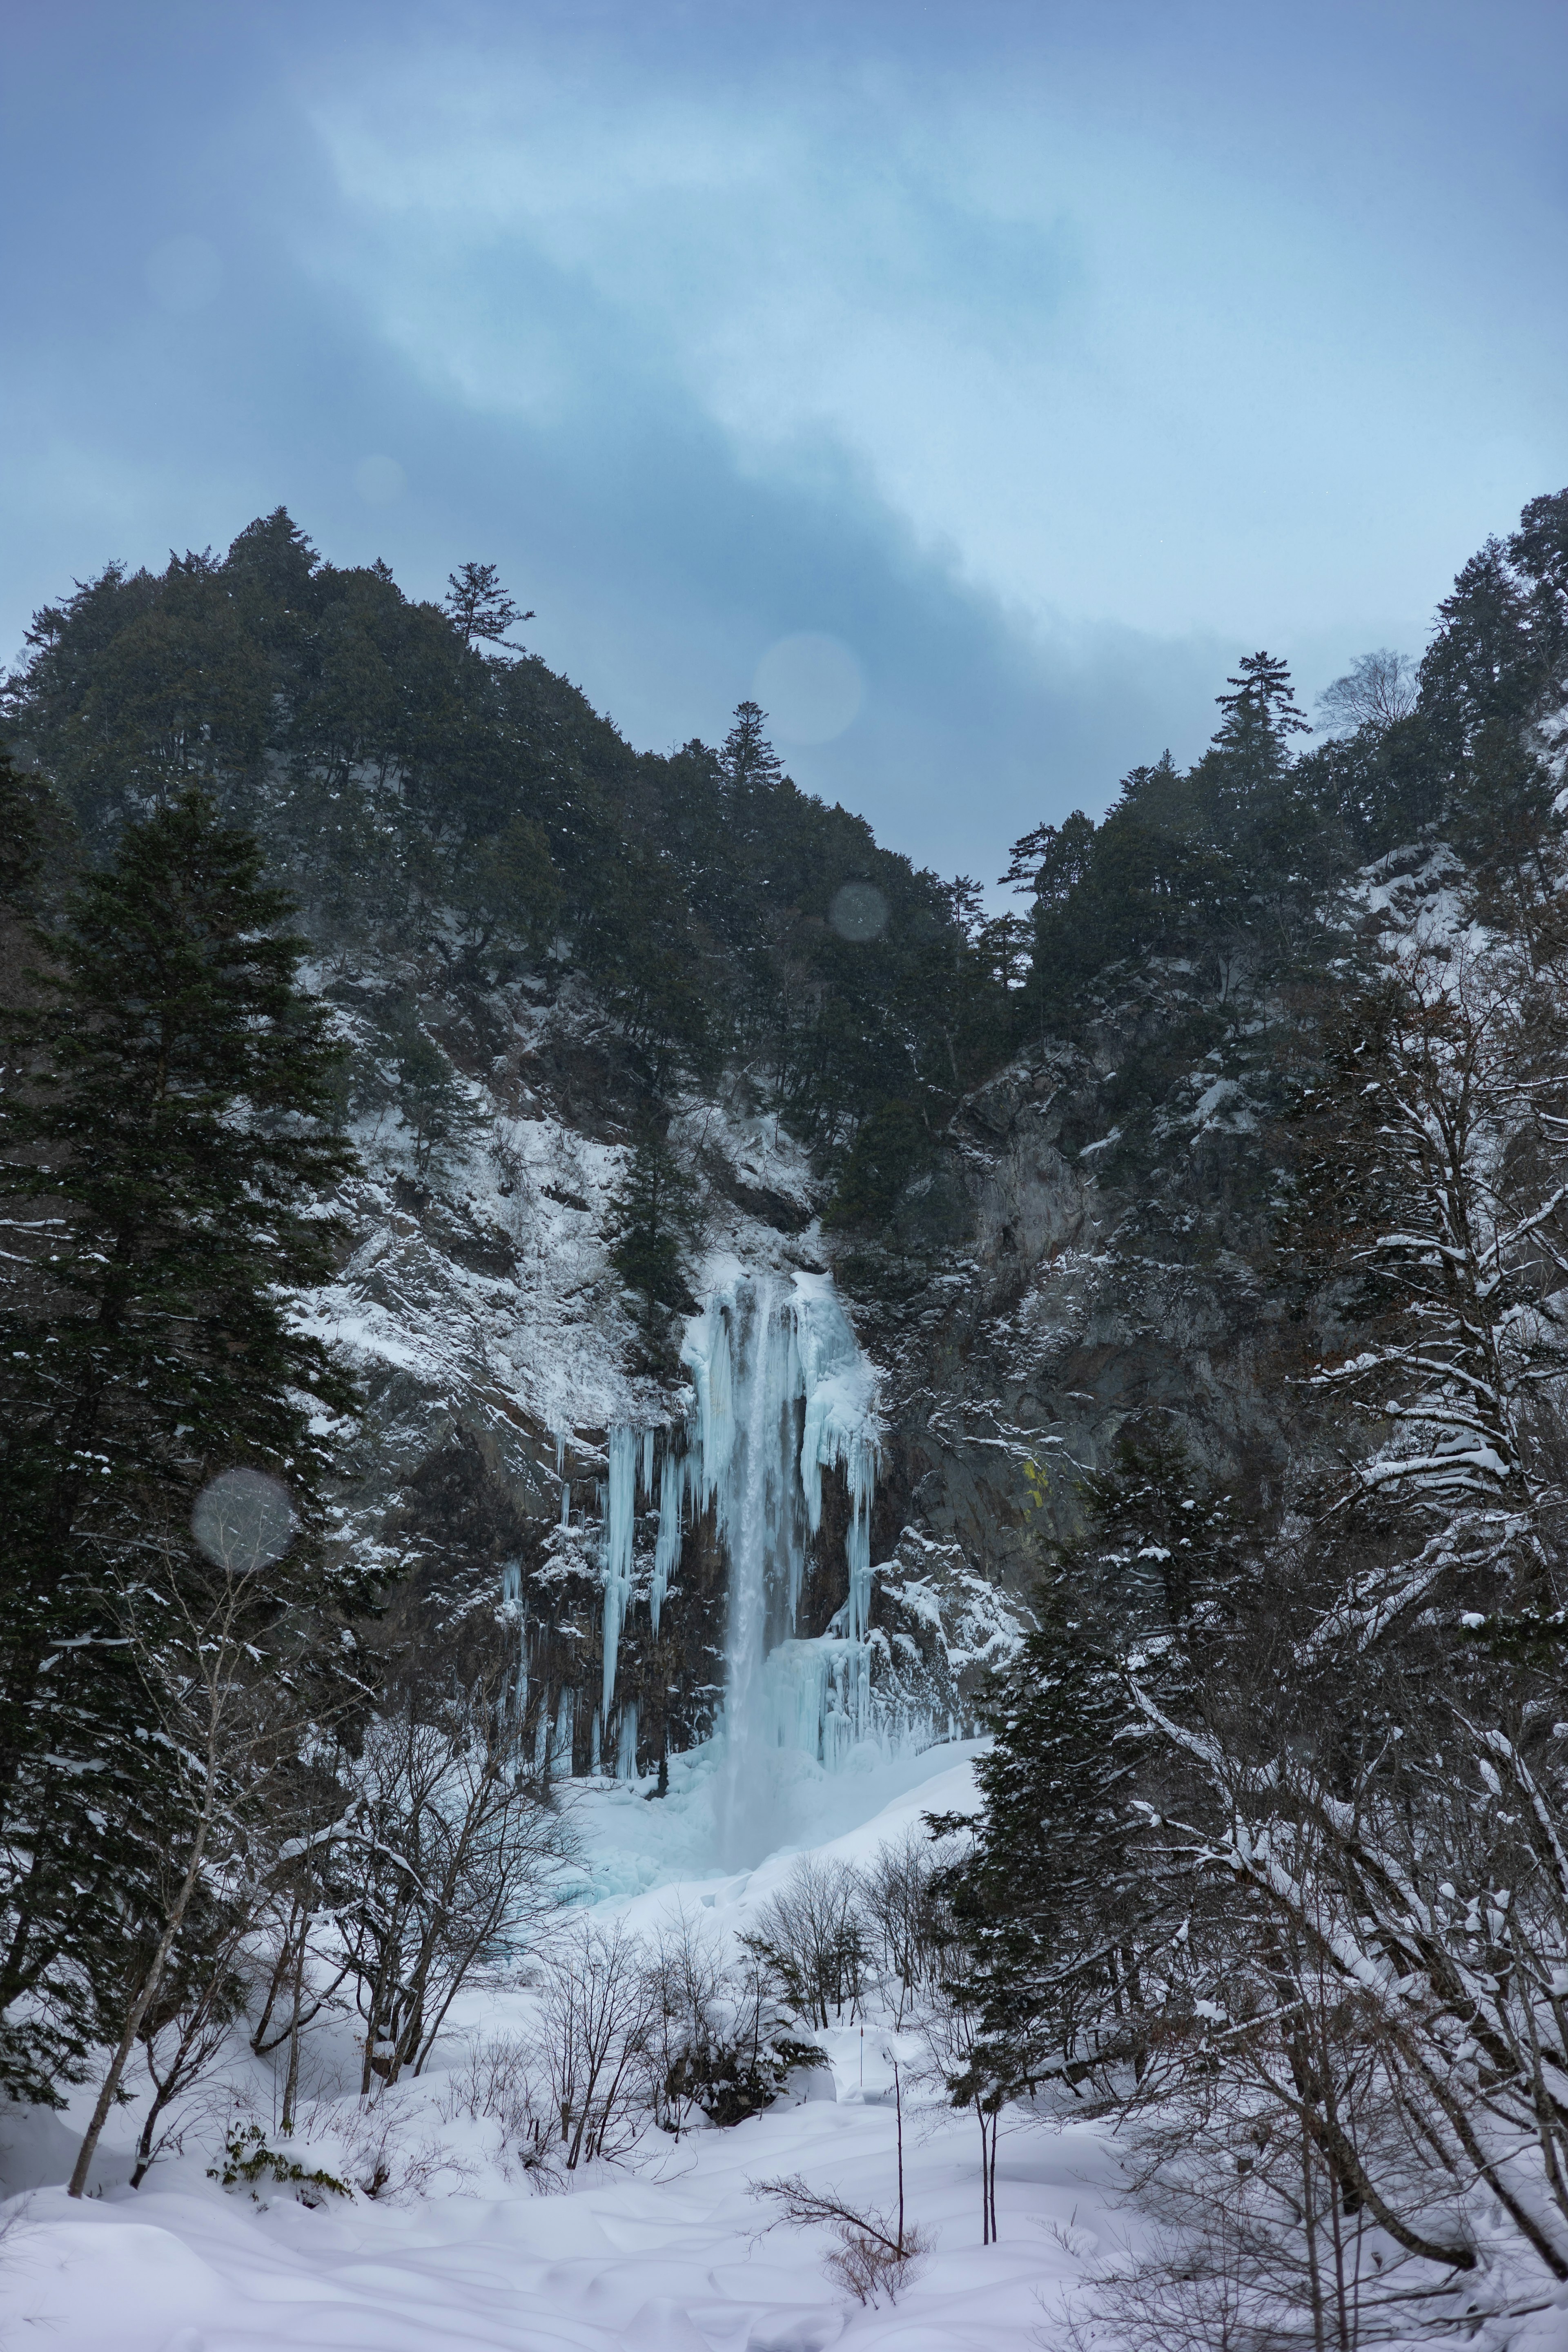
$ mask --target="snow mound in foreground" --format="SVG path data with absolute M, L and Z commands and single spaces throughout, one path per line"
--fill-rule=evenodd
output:
M 452 2094 L 469 2046 L 523 2022 L 531 1997 L 523 1990 L 476 1996 L 457 2023 L 446 2073 L 433 2073 L 366 2110 L 332 2091 L 324 2061 L 310 2109 L 325 2163 L 345 2137 L 398 2120 L 384 2195 L 304 2206 L 286 2189 L 221 2189 L 206 2177 L 225 2119 L 193 2124 L 183 2157 L 159 2164 L 138 2193 L 121 2186 L 129 2164 L 110 2157 L 102 2196 L 73 2205 L 56 2186 L 15 2200 L 0 2253 L 0 2341 L 47 2342 L 58 2352 L 820 2352 L 838 2345 L 926 2352 L 1028 2352 L 1057 2334 L 1051 2318 L 1089 2255 L 1122 2231 L 1103 2209 L 1115 2175 L 1111 2154 L 1089 2130 L 1047 2128 L 1019 2115 L 1004 2122 L 998 2178 L 999 2243 L 982 2246 L 978 2129 L 928 2089 L 908 2092 L 904 2117 L 907 2211 L 935 2242 L 895 2306 L 859 2307 L 823 2271 L 824 2234 L 775 2226 L 748 2185 L 795 2172 L 859 2205 L 888 2205 L 897 2196 L 889 2031 L 879 2021 L 819 2032 L 837 2093 L 784 2105 L 730 2129 L 699 2129 L 678 2141 L 649 2129 L 630 2164 L 576 2174 L 567 2194 L 538 2195 L 500 2164 L 486 2130 Z M 721 1931 L 741 1926 L 790 1870 L 788 1850 L 748 1872 L 713 1876 L 700 1759 L 663 1804 L 620 1787 L 589 1790 L 578 1799 L 590 1885 L 603 1917 L 650 1929 L 676 1906 L 707 1914 Z M 826 1776 L 811 1790 L 816 1853 L 862 1863 L 928 1811 L 972 1808 L 973 1742 L 865 1771 Z M 58 2121 L 41 2118 L 38 2131 L 12 2130 L 9 2179 L 58 2179 L 74 2144 Z M 264 2121 L 272 2105 L 272 2076 L 255 2067 L 246 2089 Z M 140 2120 L 135 2107 L 119 2123 L 119 2147 L 130 2147 Z

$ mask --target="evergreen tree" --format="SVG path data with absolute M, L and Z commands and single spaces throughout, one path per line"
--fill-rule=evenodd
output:
M 1530 596 L 1501 543 L 1493 537 L 1459 572 L 1452 593 L 1439 604 L 1437 629 L 1420 666 L 1421 699 L 1446 759 L 1457 763 L 1488 720 L 1499 720 L 1517 730 L 1531 717 L 1542 681 L 1542 665 L 1531 635 Z
M 1060 827 L 1047 824 L 1033 828 L 1012 845 L 1010 864 L 1001 879 L 1019 891 L 1031 891 L 1037 901 L 1055 907 L 1060 905 L 1090 871 L 1093 858 L 1096 827 L 1081 810 L 1072 812 Z
M 1384 723 L 1367 721 L 1352 735 L 1333 739 L 1307 752 L 1297 765 L 1296 779 L 1301 797 L 1327 837 L 1339 836 L 1347 863 L 1419 841 L 1442 817 L 1448 790 L 1443 763 L 1435 754 L 1430 719 L 1416 709 Z
M 1143 1952 L 1163 1896 L 1141 1842 L 1144 1822 L 1132 1805 L 1145 1725 L 1132 1696 L 1128 1664 L 1168 1697 L 1201 1680 L 1224 1636 L 1226 1597 L 1243 1552 L 1243 1526 L 1228 1497 L 1202 1491 L 1182 1446 L 1167 1440 L 1124 1438 L 1107 1469 L 1088 1475 L 1078 1489 L 1085 1523 L 1075 1541 L 1052 1546 L 1053 1570 L 1039 1596 L 1040 1627 L 1026 1640 L 996 1714 L 994 1748 L 975 1768 L 986 1811 L 961 1885 L 985 2031 L 985 2063 L 995 2080 L 1018 2084 L 1065 2069 L 1076 2076 L 1117 2053 L 1142 2064 Z
M 443 604 L 467 647 L 477 638 L 488 642 L 504 641 L 510 627 L 537 616 L 531 609 L 524 613 L 500 584 L 498 566 L 469 562 L 449 575 L 448 593 Z
M 408 1136 L 415 1174 L 424 1176 L 445 1151 L 460 1145 L 473 1133 L 478 1121 L 447 1055 L 421 1025 L 416 1003 L 405 997 L 396 997 L 380 1016 L 390 1047 L 391 1085 L 386 1089 L 384 1078 L 365 1092 L 384 1107 L 389 1099 Z
M 1519 530 L 1509 540 L 1509 555 L 1517 571 L 1529 584 L 1531 634 L 1544 698 L 1560 699 L 1568 685 L 1568 488 L 1531 500 L 1522 510 Z
M 1123 1434 L 1109 1468 L 1087 1474 L 1079 1489 L 1088 1522 L 1085 1536 L 1063 1556 L 1079 1587 L 1093 1593 L 1128 1631 L 1174 1633 L 1187 1624 L 1198 1606 L 1209 1606 L 1227 1579 L 1242 1540 L 1242 1526 L 1229 1496 L 1206 1492 L 1195 1477 L 1184 1446 L 1167 1438 Z
M 468 954 L 475 961 L 495 945 L 510 949 L 535 949 L 547 943 L 561 908 L 561 890 L 542 828 L 521 815 L 511 817 L 497 833 L 463 847 L 457 857 L 450 895 L 468 932 Z
M 1520 730 L 1493 718 L 1479 728 L 1454 780 L 1447 829 L 1450 839 L 1472 868 L 1478 885 L 1479 912 L 1500 929 L 1539 940 L 1543 932 L 1554 944 L 1561 944 L 1563 926 L 1556 898 L 1561 874 L 1563 821 L 1557 805 L 1557 786 L 1549 767 L 1530 750 Z
M 1137 1749 L 1135 1714 L 1119 1662 L 1075 1602 L 1066 1578 L 1043 1595 L 1042 1623 L 1025 1643 L 995 1716 L 994 1745 L 975 1768 L 985 1807 L 978 1838 L 957 1890 L 984 2029 L 984 2072 L 1007 2085 L 1021 2086 L 1063 2068 L 1089 2070 L 1107 2024 L 1138 1999 L 1138 1884 L 1134 1848 L 1139 1822 L 1131 1808 Z
M 624 1181 L 613 1202 L 611 1260 L 630 1288 L 642 1293 L 648 1332 L 655 1333 L 686 1293 L 681 1250 L 696 1231 L 696 1190 L 660 1129 L 650 1118 L 639 1126 Z
M 17 910 L 27 905 L 43 859 L 43 833 L 39 803 L 41 795 L 16 767 L 8 748 L 0 742 L 0 906 Z
M 754 700 L 746 699 L 737 705 L 732 724 L 720 754 L 721 768 L 731 793 L 740 793 L 743 788 L 759 789 L 778 783 L 783 774 L 782 763 L 764 733 L 767 715 Z
M 1024 918 L 1008 911 L 984 923 L 976 944 L 989 976 L 1008 994 L 1024 982 L 1027 968 L 1029 929 Z
M 1226 715 L 1215 742 L 1227 749 L 1251 740 L 1260 730 L 1278 745 L 1293 733 L 1310 731 L 1310 723 L 1298 709 L 1287 663 L 1264 650 L 1241 659 L 1238 675 L 1226 678 L 1230 691 L 1215 698 Z
M 0 1531 L 8 1568 L 0 1600 L 1 2074 L 13 2094 L 45 2098 L 79 2069 L 97 2000 L 114 1998 L 123 1938 L 159 1913 L 161 1876 L 179 1834 L 181 1760 L 161 1738 L 155 1624 L 199 1618 L 208 1566 L 190 1529 L 196 1502 L 218 1473 L 246 1466 L 284 1492 L 299 1531 L 287 1553 L 259 1570 L 246 1599 L 256 1629 L 296 1600 L 312 1573 L 325 1453 L 316 1428 L 354 1394 L 320 1342 L 295 1328 L 284 1294 L 328 1274 L 335 1228 L 313 1205 L 353 1165 L 331 1122 L 335 1057 L 321 1013 L 294 982 L 303 942 L 279 930 L 287 901 L 262 883 L 257 844 L 221 824 L 210 798 L 194 789 L 149 820 L 126 826 L 113 866 L 86 876 L 48 939 L 31 999 L 7 1016 L 9 1073 L 0 1183 L 10 1203 L 11 1248 L 0 1325 L 0 1397 L 8 1438 L 0 1472 Z
M 879 1104 L 860 1124 L 824 1222 L 827 1226 L 870 1230 L 888 1223 L 906 1185 L 931 1160 L 931 1137 L 918 1108 L 905 1100 L 895 1099 Z

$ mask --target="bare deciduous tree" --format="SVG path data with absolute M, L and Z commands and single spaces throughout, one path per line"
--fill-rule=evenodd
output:
M 605 1927 L 584 1918 L 557 1937 L 548 1950 L 542 2008 L 544 2046 L 566 2171 L 574 2171 L 581 2162 L 623 2155 L 637 2138 L 650 2099 L 649 2059 L 655 2046 L 657 1996 L 645 1946 L 621 1921 Z
M 854 2018 L 862 2000 L 869 1954 L 863 1917 L 867 1893 L 858 1872 L 840 1861 L 810 1854 L 799 1858 L 781 1888 L 759 1909 L 754 1927 L 740 1942 L 773 1969 L 781 1990 L 798 2014 L 814 2026 L 829 2027 L 829 2007 L 840 2017 L 847 2002 Z
M 1381 731 L 1415 710 L 1418 698 L 1417 666 L 1407 656 L 1383 647 L 1356 658 L 1348 672 L 1333 681 L 1318 698 L 1325 732 L 1346 733 L 1369 726 Z
M 876 1937 L 884 1971 L 896 1988 L 896 2025 L 901 2028 L 908 2000 L 926 1983 L 938 1961 L 943 1938 L 936 1893 L 939 1862 L 931 1837 L 910 1826 L 900 1839 L 884 1843 L 862 1875 L 866 1914 Z
M 915 2023 L 925 2050 L 924 2078 L 944 2090 L 954 2106 L 967 2106 L 974 2115 L 980 2130 L 983 2243 L 990 2244 L 996 2237 L 995 2181 L 999 2125 L 1006 2091 L 993 2071 L 979 1994 L 968 1979 L 961 1947 L 950 1944 L 943 1966 L 923 1989 Z
M 390 2086 L 405 2069 L 421 2072 L 458 1990 L 552 1904 L 557 1865 L 568 1849 L 564 1826 L 521 1774 L 519 1728 L 509 1709 L 482 1686 L 441 1719 L 429 1719 L 410 1705 L 371 1724 L 356 1769 L 357 1797 L 337 1839 L 335 1868 L 347 1885 L 335 1914 L 342 1954 L 366 2027 L 362 2094 L 378 2078 Z

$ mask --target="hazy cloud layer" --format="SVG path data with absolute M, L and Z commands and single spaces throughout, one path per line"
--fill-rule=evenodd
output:
M 8 335 L 4 637 L 14 647 L 30 608 L 110 555 L 157 562 L 169 542 L 215 543 L 281 499 L 339 561 L 384 553 L 409 587 L 433 594 L 460 558 L 493 559 L 538 617 L 529 637 L 643 744 L 721 735 L 733 701 L 761 685 L 799 780 L 865 811 L 886 838 L 947 869 L 992 874 L 1025 824 L 1106 799 L 1132 761 L 1198 749 L 1234 656 L 1264 643 L 1291 657 L 1309 693 L 1368 643 L 1419 647 L 1434 601 L 1478 541 L 1567 474 L 1562 152 L 1547 94 L 1568 61 L 1568 20 L 1552 8 L 1473 9 L 1352 7 L 1283 12 L 1168 6 L 778 9 L 645 6 L 269 9 L 245 24 L 203 7 L 18 13 L 5 155 L 16 253 Z

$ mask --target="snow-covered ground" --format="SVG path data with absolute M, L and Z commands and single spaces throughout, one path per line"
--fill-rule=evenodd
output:
M 448 2063 L 382 2103 L 403 2136 L 392 2183 L 424 2169 L 423 2193 L 303 2206 L 287 2188 L 221 2189 L 206 2176 L 225 2125 L 215 2113 L 133 2192 L 123 2185 L 139 2112 L 128 2109 L 104 2160 L 101 2193 L 74 2205 L 58 2186 L 35 2186 L 11 2204 L 0 2248 L 0 2343 L 79 2352 L 444 2352 L 444 2347 L 505 2347 L 514 2352 L 812 2352 L 874 2346 L 915 2352 L 1023 2352 L 1060 2342 L 1060 2296 L 1082 2279 L 1084 2261 L 1121 2239 L 1127 2217 L 1111 2209 L 1115 2158 L 1095 2133 L 1011 2115 L 1004 2122 L 998 2173 L 999 2243 L 982 2245 L 978 2126 L 926 2090 L 909 2094 L 904 2116 L 907 2212 L 934 2242 L 894 2306 L 860 2307 L 824 2273 L 825 2235 L 776 2224 L 748 2184 L 796 2172 L 860 2205 L 888 2206 L 896 2196 L 895 2119 L 884 2029 L 846 2025 L 821 2035 L 837 2096 L 813 2095 L 725 2130 L 703 2129 L 675 2139 L 650 2129 L 629 2163 L 576 2176 L 569 2189 L 541 2195 L 504 2165 L 493 2126 L 466 2115 L 452 2093 L 471 2044 L 521 2022 L 531 1996 L 500 1988 L 473 1998 L 444 2052 Z M 588 1788 L 577 1797 L 588 1896 L 601 1918 L 651 1930 L 679 1905 L 724 1932 L 743 1924 L 805 1847 L 861 1862 L 927 1811 L 970 1808 L 973 1744 L 828 1776 L 804 1767 L 790 1791 L 802 1835 L 750 1873 L 712 1874 L 709 1759 L 680 1759 L 667 1803 L 649 1803 L 626 1786 Z M 0 2124 L 11 2185 L 61 2179 L 73 2147 L 61 2123 Z M 320 2044 L 304 2124 L 327 2168 L 361 2114 Z M 271 2078 L 237 2085 L 266 2123 Z

